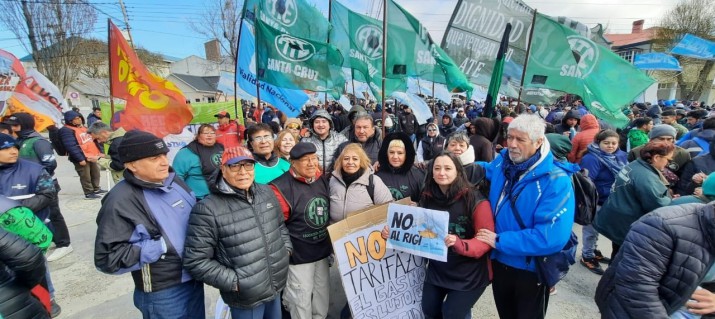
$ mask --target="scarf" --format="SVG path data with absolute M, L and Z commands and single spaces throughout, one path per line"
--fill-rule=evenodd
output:
M 593 155 L 604 165 L 609 169 L 613 176 L 617 176 L 618 172 L 624 167 L 626 163 L 620 162 L 614 153 L 609 153 L 602 151 L 596 143 L 592 143 L 587 146 L 588 153 Z
M 202 174 L 208 185 L 216 179 L 221 161 L 221 157 L 224 150 L 223 146 L 219 143 L 216 143 L 212 146 L 206 146 L 201 144 L 194 140 L 185 147 L 198 156 L 200 162 Z
M 351 174 L 341 170 L 342 177 L 344 182 L 345 182 L 346 188 L 346 189 L 354 182 L 360 177 L 364 174 L 365 170 L 364 168 L 360 168 L 357 172 Z
M 525 161 L 521 163 L 515 163 L 507 156 L 504 162 L 504 170 L 510 190 L 516 183 L 521 176 L 533 165 L 541 158 L 541 154 L 540 150 L 536 150 L 538 151 L 531 157 Z

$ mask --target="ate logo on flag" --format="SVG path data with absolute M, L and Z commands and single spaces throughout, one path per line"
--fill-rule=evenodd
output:
M 357 29 L 355 36 L 355 42 L 359 47 L 360 51 L 368 58 L 374 60 L 382 57 L 383 53 L 382 38 L 382 30 L 376 26 L 370 25 L 364 25 Z
M 287 60 L 295 62 L 300 62 L 308 60 L 314 55 L 316 50 L 314 46 L 310 43 L 301 39 L 296 38 L 286 34 L 283 34 L 275 38 L 275 46 L 281 56 Z
M 269 0 L 264 2 L 266 11 L 270 17 L 286 27 L 289 27 L 295 24 L 298 18 L 298 9 L 295 0 Z
M 594 69 L 599 59 L 599 49 L 594 42 L 584 37 L 577 35 L 572 35 L 567 37 L 568 41 L 577 64 L 576 65 L 568 64 L 562 66 L 560 74 L 561 76 L 574 77 L 582 79 L 586 78 Z

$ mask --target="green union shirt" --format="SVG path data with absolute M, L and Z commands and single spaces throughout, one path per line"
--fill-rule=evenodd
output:
M 255 163 L 255 182 L 262 184 L 268 184 L 276 178 L 280 176 L 284 173 L 289 170 L 290 166 L 289 162 L 281 158 L 278 163 L 271 167 L 265 166 L 258 162 Z

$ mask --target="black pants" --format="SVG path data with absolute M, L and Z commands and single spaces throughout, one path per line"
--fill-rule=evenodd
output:
M 54 199 L 51 203 L 49 207 L 50 215 L 50 221 L 51 229 L 53 233 L 53 241 L 57 248 L 66 247 L 70 245 L 70 238 L 68 228 L 59 207 L 59 195 L 60 187 L 57 179 L 54 179 L 54 184 L 57 192 Z
M 495 302 L 500 319 L 543 319 L 545 318 L 549 297 L 549 288 L 544 285 L 538 284 L 537 275 L 533 272 L 515 268 L 502 264 L 497 261 L 493 261 L 493 281 L 492 286 Z
M 436 286 L 426 282 L 424 284 L 422 300 L 422 309 L 427 319 L 436 318 L 471 318 L 471 309 L 483 293 L 486 287 L 482 287 L 469 291 L 459 291 Z
M 612 242 L 612 247 L 611 260 L 614 260 L 617 254 L 620 249 L 621 245 L 616 244 Z

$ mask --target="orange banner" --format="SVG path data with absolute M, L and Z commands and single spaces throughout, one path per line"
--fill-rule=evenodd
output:
M 112 118 L 112 128 L 122 127 L 126 130 L 138 129 L 150 132 L 161 138 L 169 134 L 180 134 L 184 127 L 189 124 L 193 117 L 191 107 L 187 104 L 183 93 L 172 83 L 152 73 L 144 66 L 128 43 L 119 29 L 110 20 L 109 25 L 109 40 L 111 96 L 126 100 L 126 108 L 122 111 L 116 112 Z
M 17 113 L 29 113 L 34 117 L 35 121 L 35 125 L 34 129 L 39 132 L 44 131 L 48 126 L 55 125 L 55 121 L 49 116 L 33 109 L 25 104 L 20 100 L 25 96 L 11 96 L 7 101 L 7 109 L 5 115 L 9 115 Z

